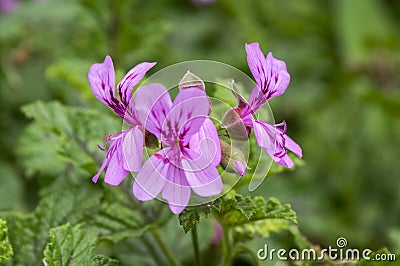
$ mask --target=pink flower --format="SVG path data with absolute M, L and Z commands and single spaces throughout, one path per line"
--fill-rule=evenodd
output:
M 204 91 L 197 88 L 188 88 L 180 91 L 173 102 L 165 88 L 159 84 L 152 84 L 147 86 L 140 87 L 135 93 L 135 104 L 139 119 L 146 129 L 161 140 L 163 148 L 148 159 L 138 173 L 133 186 L 133 193 L 139 200 L 146 201 L 154 198 L 161 193 L 163 198 L 167 201 L 172 212 L 178 215 L 188 205 L 191 193 L 191 189 L 202 198 L 220 194 L 222 190 L 222 180 L 216 168 L 220 164 L 221 156 L 218 134 L 214 125 L 208 117 L 209 105 L 209 100 Z
M 112 141 L 102 165 L 97 173 L 91 180 L 96 183 L 100 175 L 107 166 L 104 182 L 115 186 L 119 185 L 126 176 L 129 171 L 136 172 L 141 168 L 142 162 L 143 140 L 144 142 L 143 132 L 144 128 L 138 119 L 134 105 L 130 102 L 132 97 L 132 90 L 144 76 L 149 69 L 153 67 L 156 63 L 149 63 L 145 62 L 138 65 L 131 69 L 119 83 L 117 88 L 119 99 L 115 95 L 115 74 L 112 59 L 107 55 L 103 63 L 94 64 L 90 67 L 88 75 L 89 82 L 92 90 L 97 99 L 98 99 L 111 109 L 128 123 L 132 128 L 108 137 L 104 145 Z
M 287 150 L 290 150 L 301 158 L 302 156 L 302 150 L 299 145 L 286 135 L 286 122 L 274 125 L 253 119 L 253 114 L 270 99 L 282 95 L 285 91 L 290 81 L 290 76 L 286 69 L 286 65 L 283 61 L 275 59 L 271 52 L 265 57 L 259 47 L 258 43 L 246 44 L 247 59 L 249 67 L 256 81 L 256 86 L 252 91 L 248 104 L 233 88 L 233 91 L 238 100 L 238 107 L 230 110 L 224 115 L 223 122 L 230 131 L 231 129 L 233 137 L 241 139 L 248 137 L 253 127 L 258 145 L 266 150 L 270 157 L 277 163 L 286 167 L 290 168 L 294 166 L 293 162 L 287 154 Z M 240 129 L 237 125 L 241 125 L 245 129 Z

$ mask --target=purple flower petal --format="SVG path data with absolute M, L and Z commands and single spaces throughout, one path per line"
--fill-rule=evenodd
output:
M 272 125 L 264 122 L 258 121 L 254 121 L 254 132 L 259 146 L 264 148 L 270 156 L 276 163 L 284 166 L 290 168 L 294 166 L 293 162 L 287 154 L 286 148 L 296 152 L 295 155 L 302 155 L 300 146 L 291 139 L 285 134 L 286 130 L 286 126 L 285 122 L 277 125 Z M 284 126 L 283 130 L 278 127 L 280 126 Z M 288 140 L 288 143 L 285 141 Z
M 288 168 L 290 168 L 294 167 L 294 164 L 290 157 L 286 154 L 284 156 L 280 157 L 275 157 L 273 158 L 276 163 L 280 165 L 284 166 Z
M 249 104 L 241 111 L 242 116 L 248 116 L 249 114 L 253 114 L 268 101 L 264 94 L 258 86 L 256 86 L 252 91 L 249 98 Z
M 160 193 L 164 186 L 166 180 L 165 177 L 166 172 L 168 163 L 164 161 L 163 157 L 157 153 L 149 158 L 144 164 L 142 168 L 137 175 L 137 176 L 133 185 L 133 193 L 135 197 L 139 200 L 143 201 L 147 201 L 153 199 Z
M 105 146 L 106 146 L 108 142 L 112 141 L 112 142 L 107 152 L 104 160 L 99 170 L 95 176 L 92 179 L 93 182 L 96 183 L 101 174 L 107 166 L 109 163 L 115 152 L 118 147 L 118 145 L 120 142 L 118 141 L 121 134 L 122 133 L 117 133 L 117 134 L 107 137 L 106 141 L 105 142 L 104 147 L 101 147 L 99 146 L 100 149 L 105 150 Z
M 208 118 L 206 118 L 197 133 L 192 136 L 189 143 L 190 147 L 194 150 L 200 153 L 202 157 L 206 157 L 203 160 L 207 162 L 207 165 L 211 164 L 216 167 L 220 164 L 221 158 L 221 148 L 218 133 L 212 121 Z
M 288 72 L 287 71 L 286 64 L 284 61 L 274 58 L 271 52 L 269 52 L 266 58 L 267 64 L 271 69 L 271 74 L 268 86 L 268 91 L 270 91 L 270 95 L 268 99 L 279 96 L 283 94 L 287 88 L 290 82 L 290 76 Z
M 179 93 L 174 101 L 170 111 L 163 125 L 164 139 L 170 138 L 177 135 L 184 145 L 188 143 L 191 136 L 199 130 L 208 114 L 210 103 L 205 91 L 195 88 L 189 88 L 179 92 Z
M 170 209 L 174 214 L 178 214 L 182 212 L 188 204 L 190 197 L 191 192 L 189 184 L 187 183 L 184 171 L 180 168 L 170 163 L 166 172 L 166 176 L 168 180 L 166 181 L 162 190 L 162 196 L 169 204 Z
M 200 196 L 205 197 L 216 195 L 221 193 L 223 185 L 221 178 L 215 166 L 211 165 L 207 167 L 202 169 L 199 164 L 197 160 L 185 159 L 182 162 L 182 166 L 184 167 L 186 178 L 192 189 Z
M 272 157 L 274 153 L 275 147 L 275 140 L 277 137 L 277 133 L 274 127 L 267 123 L 262 122 L 260 121 L 254 120 L 254 134 L 255 134 L 258 145 L 266 150 L 268 154 Z
M 243 176 L 245 173 L 247 168 L 247 164 L 245 163 L 241 163 L 243 162 L 237 161 L 235 159 L 234 163 L 237 173 L 241 176 Z
M 285 140 L 285 147 L 290 150 L 300 158 L 302 158 L 302 150 L 301 148 L 295 141 L 285 134 L 284 136 Z
M 110 161 L 109 161 L 104 180 L 105 183 L 115 186 L 117 186 L 121 183 L 128 173 L 128 171 L 124 169 L 123 165 L 124 163 L 123 153 L 122 148 L 122 138 L 115 140 L 114 144 L 115 146 L 115 150 L 111 157 Z
M 92 90 L 96 98 L 105 104 L 112 109 L 112 103 L 114 99 L 116 99 L 114 90 L 115 84 L 115 77 L 114 68 L 112 60 L 110 56 L 106 56 L 106 57 L 103 63 L 97 63 L 92 65 L 89 70 L 88 75 L 89 82 Z
M 128 106 L 131 100 L 132 96 L 132 91 L 135 86 L 141 81 L 149 69 L 150 70 L 156 63 L 154 62 L 152 63 L 144 62 L 137 65 L 130 70 L 120 82 L 118 85 L 118 92 L 120 96 L 121 101 L 126 105 L 124 106 Z
M 138 125 L 129 130 L 127 130 L 123 137 L 123 152 L 124 158 L 123 165 L 125 169 L 131 172 L 138 172 L 142 165 L 142 160 L 143 146 L 144 140 L 143 133 Z
M 96 174 L 97 175 L 93 176 L 92 181 L 93 183 L 97 183 L 98 180 L 101 174 L 104 170 L 108 164 L 110 160 L 110 158 L 107 158 L 107 155 L 103 162 L 100 168 Z
M 245 48 L 247 55 L 247 59 L 248 65 L 252 74 L 256 81 L 257 85 L 262 92 L 265 88 L 267 88 L 268 77 L 269 75 L 268 70 L 268 66 L 265 58 L 264 55 L 259 47 L 259 45 L 256 41 L 255 43 L 247 44 L 246 43 Z
M 172 106 L 172 102 L 169 94 L 167 90 L 160 84 L 152 84 L 138 88 L 135 94 L 135 104 L 138 116 L 141 122 L 147 130 L 157 136 L 161 140 L 162 124 L 165 120 L 166 115 L 168 114 Z
M 254 111 L 261 107 L 265 102 L 274 97 L 276 97 L 284 93 L 290 81 L 290 76 L 287 71 L 285 62 L 274 58 L 272 53 L 268 53 L 267 57 L 265 58 L 260 48 L 258 43 L 252 43 L 250 44 L 246 44 L 245 48 L 247 53 L 247 61 L 252 74 L 256 81 L 258 89 L 254 89 L 249 100 L 249 105 Z

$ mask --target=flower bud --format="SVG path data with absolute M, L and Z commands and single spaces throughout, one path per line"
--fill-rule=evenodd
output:
M 189 71 L 186 72 L 186 73 L 179 83 L 178 88 L 179 86 L 179 90 L 181 90 L 191 88 L 197 88 L 202 90 L 205 91 L 205 85 L 203 81 L 197 76 Z M 211 114 L 212 110 L 212 107 L 210 99 L 209 102 L 209 112 L 207 113 Z
M 245 158 L 245 157 L 241 150 L 235 147 L 233 147 L 226 142 L 222 140 L 220 140 L 221 148 L 221 154 L 222 152 L 221 160 L 220 164 L 223 169 L 230 173 L 236 173 L 242 176 L 244 175 L 247 168 L 247 164 Z
M 250 133 L 249 131 L 243 122 L 243 121 L 240 115 L 240 111 L 236 108 L 235 108 L 228 110 L 223 117 L 221 122 L 222 122 L 223 127 L 227 130 L 230 138 L 237 140 L 244 141 L 248 139 Z
M 153 134 L 146 130 L 145 131 L 145 147 L 152 149 L 156 149 L 160 148 L 159 145 L 159 141 L 157 137 Z
M 179 86 L 179 90 L 181 90 L 189 88 L 197 88 L 203 90 L 205 90 L 205 85 L 203 81 L 197 76 L 189 71 L 188 70 L 184 76 L 179 83 L 178 88 Z

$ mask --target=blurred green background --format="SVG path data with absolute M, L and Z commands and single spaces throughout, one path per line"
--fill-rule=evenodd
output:
M 243 44 L 257 41 L 265 53 L 272 51 L 277 58 L 286 61 L 291 81 L 286 93 L 270 102 L 276 121 L 287 120 L 288 134 L 302 146 L 306 164 L 302 167 L 270 177 L 251 195 L 275 196 L 283 202 L 291 203 L 298 216 L 300 230 L 313 242 L 324 246 L 333 245 L 340 236 L 346 237 L 352 247 L 376 249 L 386 246 L 395 252 L 400 252 L 400 35 L 400 1 L 355 0 L 317 1 L 252 1 L 235 0 L 197 1 L 182 0 L 124 1 L 89 0 L 63 1 L 21 1 L 12 9 L 2 13 L 0 19 L 0 87 L 0 210 L 31 211 L 37 204 L 40 179 L 26 176 L 18 151 L 19 138 L 29 121 L 21 112 L 21 106 L 38 99 L 45 101 L 58 100 L 68 105 L 90 107 L 109 113 L 93 96 L 87 81 L 87 71 L 91 64 L 102 61 L 107 54 L 111 55 L 119 72 L 124 73 L 137 63 L 144 61 L 159 62 L 151 73 L 169 65 L 186 60 L 208 59 L 227 63 L 249 73 Z

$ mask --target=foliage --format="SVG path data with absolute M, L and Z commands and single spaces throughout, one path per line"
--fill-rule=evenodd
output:
M 267 219 L 284 219 L 292 222 L 297 223 L 295 212 L 291 208 L 289 204 L 282 205 L 276 198 L 271 198 L 266 201 L 263 197 L 256 197 L 252 198 L 248 196 L 246 197 L 239 195 L 235 195 L 234 197 L 228 198 L 220 198 L 212 207 L 216 214 L 218 221 L 222 224 L 229 227 L 245 225 L 245 224 Z
M 39 173 L 53 176 L 66 170 L 69 163 L 87 171 L 94 171 L 96 167 L 94 160 L 99 158 L 99 150 L 96 146 L 101 143 L 102 134 L 97 134 L 100 132 L 110 135 L 116 132 L 117 127 L 115 121 L 106 115 L 101 114 L 95 111 L 81 108 L 66 107 L 57 102 L 45 103 L 39 101 L 26 105 L 22 109 L 27 117 L 34 119 L 34 123 L 28 126 L 23 136 L 21 137 L 18 151 L 23 160 L 28 175 Z M 43 152 L 43 148 L 49 149 Z
M 12 247 L 9 242 L 8 235 L 8 229 L 5 221 L 1 219 L 0 220 L 0 261 L 4 259 L 10 259 L 13 255 L 13 251 Z
M 192 207 L 188 207 L 180 214 L 179 215 L 179 221 L 185 232 L 186 233 L 190 231 L 194 226 L 200 222 L 200 218 L 202 217 L 207 218 L 212 208 L 208 205 L 201 205 L 199 206 Z
M 50 230 L 50 239 L 44 250 L 44 258 L 43 260 L 48 266 L 52 265 L 56 266 L 71 265 L 91 265 L 95 266 L 110 265 L 118 265 L 118 261 L 116 261 L 100 255 L 96 256 L 92 256 L 92 251 L 95 245 L 96 239 L 96 233 L 82 229 L 78 226 L 73 227 L 69 224 L 64 225 Z

